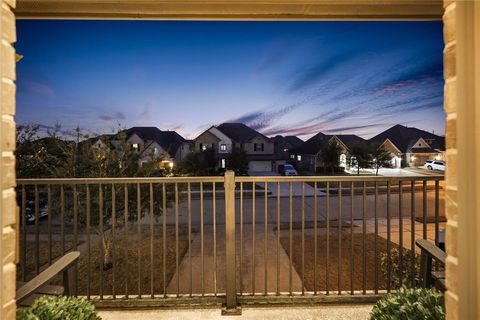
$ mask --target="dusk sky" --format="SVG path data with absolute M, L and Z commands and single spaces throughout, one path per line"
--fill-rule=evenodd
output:
M 17 22 L 18 41 L 15 49 L 25 57 L 17 64 L 17 120 L 19 124 L 36 123 L 45 129 L 60 123 L 67 132 L 78 125 L 88 133 L 109 133 L 119 126 L 156 126 L 162 130 L 176 130 L 186 138 L 193 138 L 211 125 L 226 122 L 243 122 L 269 136 L 278 134 L 297 135 L 305 139 L 320 131 L 326 133 L 352 133 L 368 138 L 397 123 L 417 127 L 443 136 L 445 117 L 443 110 L 443 43 L 441 22 L 187 22 L 165 21 L 21 21 Z

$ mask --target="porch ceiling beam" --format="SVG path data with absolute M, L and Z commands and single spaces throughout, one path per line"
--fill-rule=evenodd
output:
M 184 20 L 441 20 L 443 12 L 443 0 L 317 0 L 17 0 L 17 7 L 15 11 L 17 19 L 145 19 Z

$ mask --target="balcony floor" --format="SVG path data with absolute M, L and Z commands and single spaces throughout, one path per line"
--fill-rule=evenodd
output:
M 367 319 L 372 308 L 372 305 L 364 305 L 326 305 L 315 307 L 304 307 L 306 306 L 292 307 L 250 308 L 243 308 L 241 316 L 233 316 L 233 319 L 245 320 L 248 319 L 280 320 L 301 319 L 313 319 L 324 320 L 331 319 L 340 320 L 344 319 L 347 320 L 354 319 L 356 320 Z M 163 320 L 200 319 L 229 319 L 229 317 L 222 317 L 220 309 L 182 309 L 180 310 L 160 310 L 138 311 L 102 311 L 98 314 L 105 320 L 122 320 L 131 319 L 154 320 Z

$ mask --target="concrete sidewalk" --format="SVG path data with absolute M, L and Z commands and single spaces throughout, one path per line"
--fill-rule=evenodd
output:
M 307 319 L 330 320 L 367 320 L 373 305 L 355 305 L 335 305 L 283 307 L 253 308 L 243 308 L 241 316 L 234 316 L 234 319 L 245 320 L 255 319 L 274 320 L 302 320 Z M 219 309 L 190 309 L 186 310 L 163 310 L 141 311 L 104 311 L 98 312 L 102 319 L 107 320 L 125 320 L 129 319 L 156 320 L 180 320 L 184 319 L 188 320 L 195 319 L 228 319 L 228 317 L 222 317 Z

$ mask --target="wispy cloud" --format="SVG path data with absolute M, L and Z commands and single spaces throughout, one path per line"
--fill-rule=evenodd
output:
M 21 83 L 21 88 L 23 88 L 27 93 L 31 93 L 49 97 L 51 97 L 55 96 L 55 92 L 53 88 L 49 85 L 38 81 L 32 80 L 27 80 L 29 79 L 25 80 Z
M 122 121 L 126 119 L 126 116 L 121 112 L 116 112 L 115 114 L 111 115 L 100 115 L 98 118 L 101 120 L 109 122 L 116 121 Z

